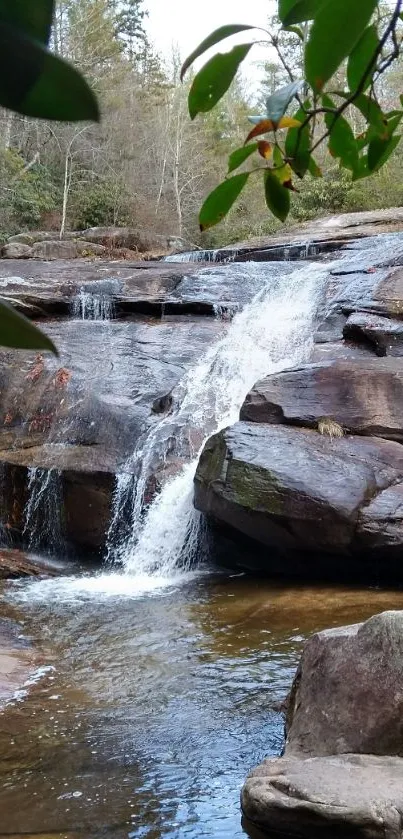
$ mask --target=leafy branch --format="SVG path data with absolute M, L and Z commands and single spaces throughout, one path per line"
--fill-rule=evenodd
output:
M 265 115 L 249 118 L 255 127 L 246 137 L 245 146 L 230 155 L 227 179 L 207 197 L 200 214 L 200 228 L 205 230 L 219 222 L 228 212 L 253 173 L 263 170 L 263 182 L 266 202 L 271 212 L 284 221 L 290 209 L 290 192 L 295 191 L 293 177 L 320 177 L 322 173 L 313 156 L 315 151 L 326 142 L 331 156 L 339 161 L 340 166 L 350 171 L 353 181 L 370 176 L 384 165 L 396 148 L 402 136 L 397 132 L 403 117 L 403 109 L 384 112 L 378 100 L 376 90 L 380 78 L 400 56 L 402 45 L 401 26 L 403 0 L 397 0 L 393 9 L 388 11 L 384 30 L 380 33 L 382 0 L 362 0 L 354 4 L 346 0 L 278 0 L 278 14 L 282 27 L 278 36 L 264 30 L 291 82 L 267 98 Z M 254 44 L 248 42 L 233 48 L 229 53 L 219 53 L 212 57 L 195 76 L 189 95 L 189 111 L 192 119 L 214 107 L 230 86 L 241 64 Z M 304 80 L 296 80 L 281 47 L 281 32 L 292 32 L 302 45 L 304 57 Z M 196 49 L 184 64 L 182 75 L 205 51 L 231 35 L 250 30 L 252 26 L 228 25 L 217 30 Z M 365 128 L 356 136 L 348 117 L 351 107 L 357 108 L 365 122 Z M 237 175 L 231 173 L 257 153 L 264 159 L 264 164 Z M 342 73 L 345 79 L 342 89 L 333 90 L 335 77 Z M 295 99 L 298 106 L 290 118 L 285 114 Z M 255 137 L 269 135 L 270 142 L 266 140 L 251 144 Z

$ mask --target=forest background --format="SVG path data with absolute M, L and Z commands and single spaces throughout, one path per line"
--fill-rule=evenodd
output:
M 102 123 L 59 124 L 30 119 L 7 111 L 0 111 L 0 242 L 12 234 L 31 229 L 64 231 L 100 225 L 134 226 L 138 229 L 182 238 L 192 246 L 215 247 L 252 236 L 266 236 L 282 226 L 267 210 L 259 183 L 251 183 L 222 225 L 204 234 L 199 233 L 198 212 L 205 196 L 222 180 L 229 151 L 242 145 L 248 128 L 247 116 L 263 111 L 265 98 L 288 81 L 288 75 L 273 53 L 254 69 L 256 84 L 240 76 L 216 109 L 191 123 L 186 102 L 192 78 L 191 74 L 183 85 L 179 79 L 182 57 L 173 50 L 170 60 L 158 55 L 147 39 L 145 23 L 147 0 L 58 0 L 52 48 L 79 68 L 95 90 L 101 106 Z M 371 209 L 403 205 L 403 157 L 399 147 L 386 165 L 370 179 L 357 182 L 322 150 L 323 178 L 303 180 L 294 196 L 288 225 L 333 212 Z M 403 75 L 402 58 L 382 80 L 382 99 L 391 111 L 399 100 Z M 282 51 L 297 74 L 301 58 L 292 35 L 283 32 Z M 280 28 L 274 17 L 267 22 L 271 33 Z M 356 109 L 349 119 L 358 120 Z

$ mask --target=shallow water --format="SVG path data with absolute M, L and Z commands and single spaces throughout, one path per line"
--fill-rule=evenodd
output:
M 0 715 L 0 836 L 95 837 L 157 839 L 200 839 L 240 839 L 245 836 L 239 809 L 239 790 L 248 771 L 266 756 L 280 753 L 283 741 L 282 717 L 274 708 L 289 688 L 304 638 L 314 630 L 333 625 L 355 622 L 387 608 L 403 608 L 403 592 L 333 588 L 284 587 L 245 577 L 225 577 L 205 574 L 147 592 L 118 583 L 118 575 L 102 576 L 96 581 L 73 579 L 10 584 L 3 590 L 2 612 L 24 621 L 24 633 L 40 649 L 44 665 L 53 666 L 33 688 L 27 699 L 10 706 Z

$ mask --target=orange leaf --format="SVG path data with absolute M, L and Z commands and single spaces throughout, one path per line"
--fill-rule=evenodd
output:
M 262 134 L 265 134 L 272 131 L 275 131 L 280 128 L 296 128 L 301 126 L 301 122 L 291 117 L 282 117 L 278 123 L 269 119 L 261 120 L 252 130 L 248 135 L 245 141 L 245 145 L 252 139 Z
M 271 158 L 273 154 L 273 145 L 268 142 L 264 140 L 258 142 L 258 149 L 259 153 L 263 158 L 267 160 Z
M 245 144 L 255 137 L 275 130 L 277 126 L 271 120 L 267 119 L 268 120 L 263 120 L 256 125 L 248 135 L 245 141 Z

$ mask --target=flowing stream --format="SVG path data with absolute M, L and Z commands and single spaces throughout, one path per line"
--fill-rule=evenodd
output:
M 282 586 L 241 574 L 223 575 L 203 566 L 203 526 L 192 504 L 193 479 L 199 453 L 207 437 L 236 420 L 245 394 L 259 377 L 304 362 L 311 352 L 314 319 L 328 269 L 313 265 L 248 264 L 238 306 L 217 303 L 217 318 L 221 318 L 221 337 L 187 373 L 171 395 L 171 408 L 139 441 L 117 481 L 114 513 L 109 536 L 109 567 L 105 572 L 78 574 L 51 579 L 0 584 L 3 616 L 22 621 L 22 646 L 31 641 L 39 656 L 37 684 L 19 694 L 0 718 L 0 834 L 17 839 L 187 839 L 258 839 L 259 833 L 241 821 L 238 793 L 249 770 L 267 756 L 280 753 L 283 743 L 283 720 L 277 708 L 287 693 L 305 637 L 316 629 L 358 621 L 386 608 L 403 608 L 403 593 L 374 590 Z M 27 529 L 41 535 L 45 519 L 53 518 L 54 536 L 58 538 L 57 517 L 48 502 L 57 500 L 49 474 L 32 473 L 31 480 L 36 489 L 27 502 Z M 105 317 L 105 305 L 81 300 L 75 316 Z M 220 266 L 224 289 L 236 276 L 237 267 Z M 157 471 L 161 491 L 150 490 L 150 477 Z M 123 511 L 128 525 L 121 529 Z

